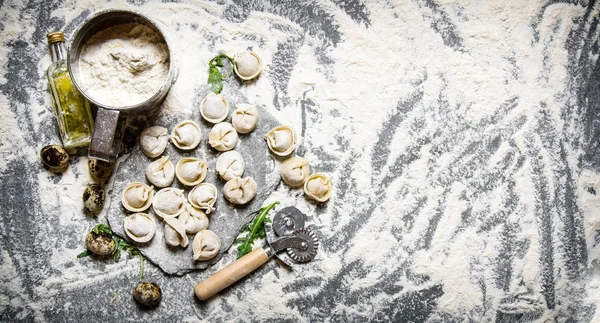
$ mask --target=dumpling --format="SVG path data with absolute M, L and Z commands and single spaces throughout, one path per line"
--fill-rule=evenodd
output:
M 226 118 L 229 112 L 229 103 L 221 94 L 217 94 L 211 91 L 201 102 L 200 111 L 202 117 L 207 121 L 214 124 L 221 122 Z
M 210 130 L 209 137 L 209 144 L 214 148 L 219 151 L 227 151 L 233 149 L 237 145 L 238 139 L 238 135 L 236 131 L 230 123 L 222 122 L 217 124 Z
M 183 222 L 176 218 L 165 218 L 164 237 L 167 244 L 175 247 L 180 246 L 184 248 L 188 245 L 189 241 L 187 236 Z
M 207 228 L 209 224 L 209 220 L 205 213 L 201 210 L 195 208 L 188 203 L 186 206 L 186 210 L 179 216 L 179 220 L 183 222 L 187 234 L 194 234 L 198 232 Z
M 145 213 L 134 213 L 124 218 L 124 230 L 127 236 L 132 240 L 139 243 L 144 243 L 150 241 L 153 237 L 155 233 L 156 229 L 156 223 L 153 217 Z
M 122 203 L 124 207 L 128 210 L 132 212 L 141 212 L 147 209 L 151 204 L 153 199 L 154 193 L 153 187 L 140 182 L 135 182 L 125 187 L 122 193 Z
M 320 173 L 316 173 L 308 177 L 304 185 L 305 195 L 310 198 L 319 202 L 324 202 L 328 200 L 330 196 L 332 188 L 331 180 L 328 175 Z
M 175 169 L 173 163 L 169 160 L 168 156 L 164 156 L 159 159 L 152 162 L 147 166 L 146 175 L 148 181 L 157 187 L 167 187 L 171 185 L 174 179 L 175 173 Z
M 285 160 L 281 165 L 280 171 L 280 175 L 282 179 L 285 183 L 291 187 L 295 188 L 302 187 L 309 175 L 309 164 L 307 159 L 302 157 L 292 157 Z
M 253 105 L 245 103 L 239 103 L 236 107 L 232 115 L 232 125 L 237 132 L 243 134 L 248 133 L 255 129 L 257 125 L 259 117 L 257 108 Z
M 143 153 L 149 157 L 154 158 L 162 154 L 164 151 L 168 142 L 169 138 L 168 130 L 166 128 L 159 126 L 152 126 L 143 130 L 140 136 L 139 142 L 140 144 L 140 149 Z
M 203 230 L 198 232 L 194 238 L 192 245 L 193 255 L 193 260 L 209 260 L 215 257 L 219 253 L 221 246 L 220 240 L 217 235 L 213 232 L 209 230 Z
M 252 79 L 256 77 L 261 73 L 262 69 L 262 63 L 260 57 L 256 53 L 249 51 L 244 52 L 239 54 L 234 57 L 234 70 L 237 75 L 243 80 L 248 80 Z
M 197 147 L 201 140 L 201 133 L 199 125 L 195 122 L 190 120 L 186 120 L 176 125 L 172 132 L 171 137 L 171 142 L 178 148 L 184 150 L 191 150 Z
M 213 184 L 207 183 L 203 183 L 198 185 L 191 190 L 188 195 L 188 200 L 191 205 L 199 209 L 204 210 L 206 214 L 209 214 L 215 210 L 214 205 L 217 199 L 217 188 Z
M 241 178 L 237 176 L 226 183 L 223 188 L 223 194 L 227 200 L 233 204 L 246 204 L 256 196 L 257 186 L 255 180 L 251 177 Z
M 216 164 L 216 170 L 222 178 L 226 181 L 230 180 L 235 177 L 240 177 L 243 175 L 245 168 L 245 164 L 243 159 L 240 153 L 236 151 L 229 151 L 221 154 L 218 158 Z
M 182 213 L 185 209 L 185 200 L 183 190 L 174 188 L 163 188 L 156 193 L 153 199 L 152 205 L 153 209 L 157 215 L 163 218 L 172 218 L 176 217 Z
M 296 146 L 296 139 L 293 131 L 291 127 L 284 125 L 280 125 L 270 130 L 265 137 L 269 148 L 275 155 L 282 156 L 287 156 L 291 154 L 294 150 Z
M 183 184 L 189 186 L 193 186 L 198 184 L 202 182 L 205 178 L 207 174 L 208 168 L 206 160 L 202 160 L 195 158 L 187 157 L 189 158 L 183 158 L 179 160 L 176 166 L 176 174 L 179 181 Z

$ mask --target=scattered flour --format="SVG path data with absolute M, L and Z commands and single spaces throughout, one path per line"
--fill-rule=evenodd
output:
M 354 291 L 368 290 L 400 270 L 429 277 L 420 283 L 402 275 L 390 283 L 403 289 L 394 293 L 379 292 L 362 304 L 347 304 L 342 297 L 331 313 L 317 307 L 307 310 L 313 316 L 332 314 L 353 317 L 377 312 L 411 292 L 441 284 L 443 293 L 437 300 L 436 314 L 492 322 L 497 310 L 507 313 L 542 312 L 539 322 L 554 318 L 542 294 L 540 220 L 536 216 L 534 161 L 526 157 L 520 167 L 505 161 L 528 150 L 533 142 L 546 166 L 541 176 L 552 179 L 556 155 L 544 149 L 543 138 L 527 139 L 537 123 L 541 100 L 554 128 L 578 135 L 578 128 L 560 115 L 569 98 L 563 95 L 569 81 L 566 44 L 571 30 L 581 27 L 572 22 L 584 13 L 584 6 L 543 1 L 469 2 L 446 0 L 440 2 L 461 34 L 455 48 L 450 48 L 432 27 L 434 9 L 420 5 L 421 1 L 403 2 L 396 7 L 375 1 L 365 4 L 373 18 L 368 29 L 327 1 L 318 2 L 333 15 L 343 41 L 326 52 L 334 61 L 327 74 L 314 52 L 318 43 L 297 24 L 271 13 L 251 12 L 241 24 L 220 18 L 225 6 L 212 2 L 194 4 L 150 2 L 136 9 L 160 20 L 177 35 L 179 77 L 165 100 L 161 114 L 180 113 L 197 107 L 188 94 L 205 89 L 208 62 L 219 50 L 231 55 L 248 48 L 260 54 L 267 67 L 259 79 L 239 89 L 248 102 L 261 104 L 284 122 L 302 130 L 300 104 L 311 101 L 301 142 L 315 172 L 334 164 L 349 165 L 350 169 L 330 168 L 334 185 L 350 175 L 354 187 L 346 192 L 334 188 L 334 196 L 324 209 L 306 201 L 300 191 L 281 186 L 264 203 L 280 201 L 282 205 L 294 205 L 311 216 L 325 242 L 347 237 L 340 250 L 323 247 L 315 260 L 290 273 L 271 262 L 235 288 L 236 292 L 207 302 L 205 320 L 215 321 L 232 319 L 231 313 L 254 313 L 256 317 L 299 320 L 306 313 L 293 306 L 300 294 L 286 287 L 301 279 L 326 280 L 301 291 L 311 296 L 320 294 L 329 279 L 343 272 L 345 263 L 358 262 L 369 271 L 365 276 L 348 274 L 338 287 Z M 80 193 L 87 182 L 85 157 L 78 159 L 57 182 L 44 173 L 37 174 L 44 213 L 60 209 L 58 224 L 74 226 L 80 241 L 95 222 L 80 219 Z M 60 243 L 50 256 L 53 272 L 36 291 L 40 295 L 53 296 L 52 287 L 76 288 L 134 271 L 137 264 L 122 261 L 100 269 L 92 262 L 72 262 L 79 250 Z M 586 302 L 597 305 L 600 300 L 600 282 L 598 278 L 600 213 L 600 175 L 589 170 L 575 175 L 578 181 L 577 204 L 582 208 L 589 266 L 585 280 Z M 527 249 L 511 262 L 512 273 L 506 288 L 498 287 L 496 267 L 504 237 L 500 227 L 478 231 L 494 218 L 501 219 L 508 226 L 519 228 L 514 239 L 527 245 Z M 306 38 L 299 46 L 287 90 L 290 104 L 276 106 L 278 91 L 272 82 L 271 65 L 280 45 L 299 37 Z M 502 132 L 522 117 L 525 121 L 517 130 L 509 133 L 486 163 L 470 170 L 457 162 L 485 132 Z M 68 4 L 68 9 L 51 13 L 69 23 L 85 9 L 97 10 L 106 9 L 101 1 Z M 477 187 L 489 188 L 476 181 L 501 169 L 513 181 L 512 188 L 504 181 L 482 193 Z M 385 122 L 407 105 L 415 95 L 421 96 L 419 103 L 403 112 L 389 138 L 380 138 Z M 232 254 L 209 270 L 180 277 L 192 285 L 234 260 Z M 0 126 L 0 133 L 4 138 L 20 120 L 6 108 Z M 437 156 L 431 150 L 441 132 L 446 137 L 462 137 Z M 458 122 L 475 127 L 500 114 L 504 119 L 483 129 L 453 133 Z M 392 147 L 380 171 L 372 169 L 383 142 Z M 350 239 L 347 230 L 356 216 L 370 217 Z M 567 164 L 575 170 L 581 151 L 567 147 Z M 417 145 L 416 158 L 399 169 L 392 162 L 405 157 Z M 526 294 L 528 302 L 507 305 L 501 303 L 505 298 Z M 17 144 L 4 139 L 0 147 L 3 158 L 13 158 L 8 152 Z M 6 260 L 0 267 L 4 277 L 14 277 L 14 267 Z M 15 38 L 32 32 L 15 28 L 5 32 L 5 38 Z M 520 204 L 507 212 L 505 201 L 514 197 Z M 111 2 L 111 8 L 131 8 L 124 0 Z M 550 214 L 556 231 L 560 231 L 559 213 Z M 26 294 L 17 278 L 9 288 Z M 556 278 L 557 291 L 571 282 Z M 546 188 L 552 192 L 560 183 L 549 181 Z M 466 213 L 472 217 L 468 226 L 461 225 Z M 556 256 L 556 268 L 564 267 L 563 259 Z M 511 98 L 518 98 L 511 109 L 505 109 Z M 431 239 L 427 248 L 421 244 L 429 233 Z M 430 223 L 437 221 L 437 230 L 429 232 Z M 194 322 L 198 319 L 190 314 L 183 321 Z M 16 130 L 16 141 L 26 135 Z M 25 298 L 12 305 L 22 308 Z M 38 104 L 34 108 L 41 112 L 47 108 Z M 379 196 L 376 187 L 387 187 Z M 0 292 L 0 305 L 7 297 Z M 600 320 L 598 309 L 592 321 Z M 224 94 L 231 90 L 226 84 Z
M 18 309 L 14 318 L 12 319 L 22 320 L 32 314 L 39 320 L 43 317 L 34 304 L 32 307 L 31 296 L 26 293 L 22 293 L 25 287 L 22 276 L 20 274 L 16 269 L 12 259 L 7 251 L 3 249 L 0 259 L 0 273 L 2 274 L 0 278 L 0 301 L 0 314 L 6 311 L 9 306 L 14 309 Z M 7 297 L 10 295 L 19 295 L 11 298 Z
M 579 202 L 583 209 L 586 216 L 584 218 L 584 232 L 588 249 L 588 262 L 590 266 L 600 270 L 600 173 L 591 172 L 586 170 L 582 172 L 579 178 L 578 189 Z

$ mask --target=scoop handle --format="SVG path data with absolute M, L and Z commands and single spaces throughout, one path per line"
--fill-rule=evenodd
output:
M 257 248 L 248 254 L 228 265 L 213 275 L 197 284 L 194 289 L 195 295 L 201 300 L 205 300 L 211 297 L 220 291 L 234 283 L 248 274 L 258 268 L 270 259 L 268 251 L 263 248 Z
M 89 157 L 111 162 L 115 161 L 120 151 L 120 146 L 123 134 L 123 130 L 118 127 L 120 115 L 119 111 L 106 109 L 98 106 L 98 109 L 92 139 L 88 152 Z

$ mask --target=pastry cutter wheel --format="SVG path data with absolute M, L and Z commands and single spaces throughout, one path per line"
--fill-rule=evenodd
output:
M 273 216 L 271 223 L 265 223 L 266 239 L 266 244 L 259 248 L 254 249 L 253 251 L 223 268 L 219 271 L 195 286 L 194 291 L 197 297 L 201 300 L 206 300 L 220 291 L 234 283 L 267 262 L 272 256 L 276 255 L 285 263 L 291 267 L 292 262 L 288 259 L 290 259 L 297 263 L 307 262 L 313 259 L 316 255 L 319 243 L 317 237 L 311 228 L 305 228 L 305 216 L 296 207 L 286 207 Z M 278 253 L 284 250 L 287 250 L 287 257 Z

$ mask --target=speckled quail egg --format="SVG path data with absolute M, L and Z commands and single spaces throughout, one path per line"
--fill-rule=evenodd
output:
M 92 158 L 91 157 L 88 161 L 88 166 L 90 175 L 94 178 L 102 182 L 104 182 L 108 180 L 112 174 L 114 166 L 114 163 L 112 163 Z
M 67 151 L 63 147 L 59 145 L 49 145 L 42 148 L 40 152 L 40 156 L 45 169 L 55 173 L 59 173 L 65 171 L 68 166 L 69 162 L 69 155 Z
M 158 305 L 161 301 L 162 293 L 161 288 L 156 284 L 152 282 L 141 282 L 133 289 L 133 297 L 142 305 L 148 307 L 154 307 Z
M 85 241 L 87 249 L 94 254 L 101 256 L 106 256 L 115 252 L 116 246 L 115 242 L 111 236 L 103 231 L 99 231 L 99 233 L 90 232 L 86 237 Z
M 96 217 L 101 210 L 103 206 L 105 198 L 105 194 L 104 190 L 101 185 L 97 184 L 89 184 L 84 191 L 83 196 L 84 209 L 87 214 Z

